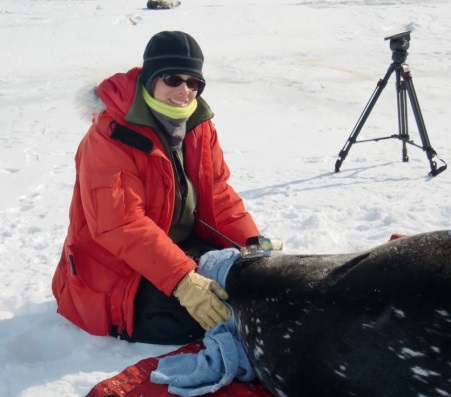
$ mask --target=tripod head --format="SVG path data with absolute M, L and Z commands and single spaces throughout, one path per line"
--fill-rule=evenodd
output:
M 392 59 L 395 63 L 399 64 L 404 63 L 407 58 L 408 53 L 407 50 L 410 45 L 409 40 L 410 42 L 410 31 L 409 31 L 391 36 L 385 38 L 385 40 L 390 40 L 390 48 L 392 52 Z

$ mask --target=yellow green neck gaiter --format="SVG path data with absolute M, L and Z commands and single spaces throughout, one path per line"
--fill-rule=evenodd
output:
M 175 120 L 183 119 L 187 119 L 193 114 L 197 107 L 197 100 L 195 99 L 186 107 L 176 107 L 168 105 L 152 97 L 144 86 L 142 86 L 142 93 L 144 100 L 149 107 L 155 111 L 164 115 L 165 116 Z

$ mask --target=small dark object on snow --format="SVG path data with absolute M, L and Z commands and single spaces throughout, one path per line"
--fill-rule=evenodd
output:
M 180 5 L 181 3 L 180 1 L 166 0 L 148 0 L 147 4 L 147 8 L 150 9 L 169 9 L 174 8 Z

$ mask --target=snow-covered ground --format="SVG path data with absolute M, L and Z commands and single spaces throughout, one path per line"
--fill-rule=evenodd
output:
M 341 253 L 361 250 L 383 243 L 395 232 L 409 234 L 450 228 L 451 208 L 451 169 L 432 179 L 426 152 L 408 145 L 409 162 L 401 162 L 401 141 L 394 139 L 353 145 L 338 174 L 334 173 L 335 161 L 372 93 L 392 61 L 387 36 L 412 30 L 408 60 L 432 147 L 444 161 L 451 161 L 451 120 L 450 113 L 451 70 L 451 3 L 447 0 L 288 0 L 182 0 L 182 6 L 171 10 L 147 11 L 145 0 L 0 0 L 0 279 L 0 396 L 30 396 L 84 396 L 97 382 L 146 357 L 159 355 L 175 348 L 125 342 L 88 335 L 57 314 L 50 286 L 68 223 L 68 211 L 74 179 L 73 155 L 89 124 L 74 109 L 74 95 L 83 86 L 142 63 L 142 52 L 151 35 L 162 30 L 183 30 L 194 36 L 204 50 L 207 87 L 203 96 L 212 106 L 225 155 L 233 174 L 231 180 L 265 235 L 282 238 L 289 253 Z M 361 139 L 397 134 L 395 80 L 393 75 L 360 135 Z M 411 139 L 422 145 L 414 118 L 409 114 Z

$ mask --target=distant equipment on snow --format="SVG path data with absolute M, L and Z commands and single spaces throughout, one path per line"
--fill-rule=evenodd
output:
M 181 3 L 180 1 L 164 0 L 148 0 L 147 4 L 147 8 L 150 9 L 157 9 L 155 10 L 162 9 L 171 9 L 176 7 L 180 5 Z

